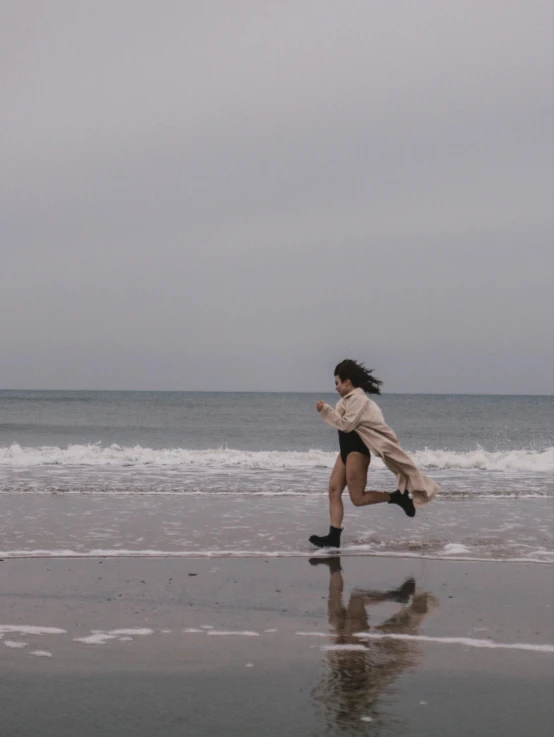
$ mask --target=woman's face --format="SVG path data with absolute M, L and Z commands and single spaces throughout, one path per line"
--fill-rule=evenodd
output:
M 339 376 L 335 376 L 335 386 L 337 391 L 341 397 L 343 397 L 354 389 L 354 387 L 350 379 L 344 380 L 343 382 Z

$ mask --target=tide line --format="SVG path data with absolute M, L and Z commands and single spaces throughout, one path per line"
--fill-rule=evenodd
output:
M 307 558 L 324 557 L 328 554 L 315 549 L 309 551 L 287 550 L 227 550 L 221 549 L 192 551 L 188 550 L 175 551 L 148 549 L 144 550 L 106 549 L 94 549 L 87 551 L 76 551 L 69 549 L 38 550 L 16 550 L 0 551 L 0 561 L 21 560 L 113 558 L 142 559 L 147 558 L 170 559 L 206 559 L 217 558 L 221 559 L 292 558 Z M 342 557 L 362 557 L 408 559 L 436 561 L 494 563 L 515 563 L 553 565 L 554 555 L 551 551 L 538 551 L 533 555 L 540 555 L 545 557 L 520 557 L 490 558 L 479 556 L 472 556 L 470 550 L 468 555 L 453 555 L 443 550 L 433 555 L 414 552 L 382 551 L 371 550 L 368 546 L 357 546 L 338 549 L 336 553 Z
M 356 638 L 370 640 L 379 640 L 388 639 L 406 641 L 429 642 L 429 643 L 462 645 L 468 647 L 498 649 L 510 649 L 546 653 L 554 653 L 554 645 L 544 644 L 516 643 L 501 643 L 490 640 L 478 639 L 462 637 L 433 637 L 420 635 L 416 635 L 385 633 L 362 632 L 356 634 Z M 335 646 L 323 646 L 323 649 L 333 648 Z

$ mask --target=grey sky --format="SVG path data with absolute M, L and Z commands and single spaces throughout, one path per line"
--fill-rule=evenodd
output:
M 553 282 L 552 5 L 550 0 L 354 0 L 197 2 L 157 0 L 3 0 L 1 15 L 2 118 L 0 320 L 0 387 L 258 390 L 331 390 L 333 365 L 345 356 L 365 360 L 394 392 L 552 393 L 553 372 Z

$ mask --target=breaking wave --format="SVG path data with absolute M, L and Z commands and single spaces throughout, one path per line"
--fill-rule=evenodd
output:
M 336 453 L 319 450 L 302 451 L 248 451 L 223 448 L 204 450 L 195 450 L 180 448 L 153 449 L 140 446 L 126 447 L 115 445 L 105 446 L 98 444 L 69 445 L 65 448 L 48 446 L 36 447 L 22 447 L 17 444 L 0 447 L 0 468 L 25 468 L 54 466 L 75 467 L 82 466 L 105 467 L 134 467 L 138 469 L 145 467 L 265 469 L 269 470 L 327 468 L 331 469 L 335 463 Z M 478 470 L 498 472 L 516 472 L 549 473 L 554 472 L 554 446 L 543 450 L 529 450 L 489 451 L 479 448 L 469 451 L 457 451 L 426 449 L 409 454 L 421 469 Z M 377 468 L 384 468 L 381 459 L 374 459 L 371 463 Z

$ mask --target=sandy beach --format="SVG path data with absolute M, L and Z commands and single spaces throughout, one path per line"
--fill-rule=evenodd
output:
M 416 461 L 442 486 L 439 497 L 411 518 L 387 504 L 363 511 L 346 501 L 340 555 L 313 548 L 307 539 L 328 529 L 327 483 L 336 455 L 336 439 L 315 416 L 315 395 L 134 392 L 0 392 L 0 737 L 300 737 L 378 735 L 382 737 L 519 737 L 551 735 L 554 719 L 552 487 L 551 404 L 541 397 L 383 396 L 388 416 L 398 419 Z M 367 486 L 389 490 L 395 478 L 375 461 Z
M 45 736 L 248 735 L 369 734 L 390 735 L 549 735 L 554 721 L 554 704 L 551 691 L 554 657 L 552 634 L 552 568 L 549 564 L 410 560 L 334 556 L 326 558 L 68 559 L 4 560 L 1 564 L 1 734 L 11 737 Z

